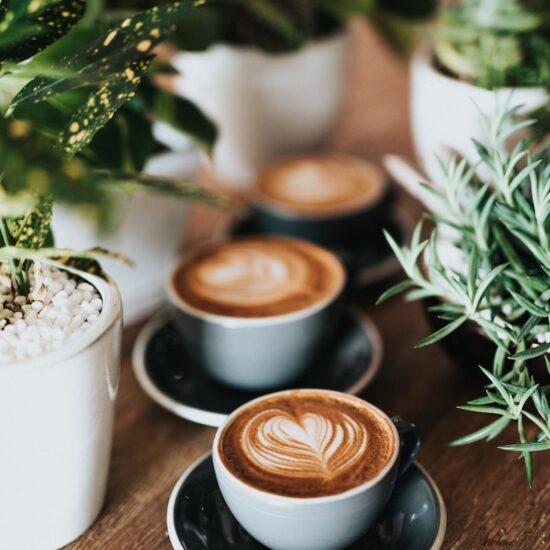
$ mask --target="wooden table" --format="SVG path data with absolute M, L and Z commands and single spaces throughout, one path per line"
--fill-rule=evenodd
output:
M 358 299 L 378 325 L 385 343 L 385 357 L 378 377 L 363 396 L 390 414 L 400 414 L 416 422 L 425 437 L 419 459 L 436 481 L 446 502 L 449 523 L 444 548 L 472 550 L 505 548 L 509 549 L 542 550 L 550 547 L 550 493 L 548 489 L 550 462 L 546 453 L 535 457 L 535 484 L 533 490 L 527 487 L 522 465 L 514 454 L 496 450 L 496 445 L 515 440 L 513 428 L 495 441 L 457 449 L 446 447 L 448 441 L 480 427 L 485 419 L 473 414 L 459 411 L 454 408 L 478 392 L 480 380 L 452 365 L 438 345 L 415 351 L 412 346 L 429 332 L 420 304 L 405 304 L 400 297 L 378 308 L 373 305 L 384 285 L 364 292 Z M 170 549 L 165 520 L 167 502 L 174 483 L 189 464 L 209 449 L 215 430 L 184 421 L 161 409 L 146 396 L 136 382 L 130 364 L 131 346 L 137 332 L 135 328 L 127 331 L 116 421 L 110 480 L 106 505 L 95 525 L 69 548 L 92 550 Z M 358 23 L 354 29 L 356 47 L 351 66 L 352 79 L 346 110 L 331 147 L 376 160 L 385 152 L 396 152 L 412 157 L 408 120 L 408 86 L 406 70 L 380 43 L 379 39 Z M 409 201 L 406 206 L 418 213 L 418 206 Z

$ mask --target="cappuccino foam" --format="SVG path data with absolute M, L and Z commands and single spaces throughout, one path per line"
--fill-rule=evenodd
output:
M 361 160 L 341 155 L 330 155 L 321 157 L 300 157 L 268 168 L 260 176 L 257 187 L 257 203 L 305 215 L 322 215 L 341 214 L 365 208 L 379 201 L 385 193 L 386 187 L 384 175 L 377 167 Z
M 367 404 L 356 398 L 336 395 L 329 392 L 295 390 L 266 399 L 252 405 L 234 418 L 223 431 L 219 441 L 219 453 L 226 468 L 240 480 L 260 490 L 291 497 L 317 497 L 337 494 L 353 488 L 375 477 L 390 462 L 396 444 L 394 434 L 388 420 Z
M 198 310 L 219 315 L 250 318 L 276 316 L 301 310 L 334 297 L 342 290 L 345 277 L 341 263 L 331 252 L 308 242 L 291 239 L 271 237 L 258 237 L 220 243 L 206 247 L 187 259 L 174 273 L 173 281 L 177 294 L 185 303 Z

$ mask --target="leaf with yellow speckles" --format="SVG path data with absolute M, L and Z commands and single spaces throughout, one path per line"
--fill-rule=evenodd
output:
M 0 6 L 0 64 L 4 61 L 19 62 L 30 58 L 63 36 L 80 20 L 85 10 L 85 0 L 9 0 Z
M 141 79 L 142 74 L 147 70 L 151 61 L 151 56 L 147 59 L 135 61 L 127 69 L 133 76 L 129 79 L 125 74 L 116 76 L 89 95 L 87 100 L 72 116 L 68 126 L 58 137 L 58 147 L 66 154 L 74 154 L 90 143 L 94 136 L 112 117 L 123 104 L 135 95 L 135 91 Z
M 52 208 L 53 202 L 51 198 L 43 197 L 38 200 L 35 205 L 21 222 L 17 232 L 17 238 L 15 246 L 23 248 L 34 249 L 39 249 L 45 247 L 50 237 L 50 229 L 52 217 Z
M 82 50 L 63 59 L 58 64 L 60 68 L 68 70 L 74 74 L 67 78 L 53 78 L 39 77 L 34 79 L 21 89 L 12 102 L 12 109 L 21 104 L 38 102 L 70 89 L 81 86 L 98 85 L 116 75 L 130 75 L 131 65 L 137 61 L 147 59 L 151 54 L 152 49 L 162 41 L 174 30 L 178 19 L 194 7 L 195 2 L 189 0 L 150 9 L 137 14 L 124 20 Z

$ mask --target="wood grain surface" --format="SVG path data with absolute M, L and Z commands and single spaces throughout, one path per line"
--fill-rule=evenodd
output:
M 379 375 L 363 396 L 390 414 L 400 414 L 417 423 L 423 435 L 423 445 L 419 458 L 439 486 L 447 506 L 448 524 L 444 548 L 467 550 L 497 549 L 542 550 L 550 547 L 550 494 L 549 490 L 550 468 L 548 453 L 535 455 L 535 485 L 531 490 L 527 486 L 523 468 L 516 455 L 497 450 L 496 445 L 517 439 L 512 428 L 495 441 L 457 449 L 446 447 L 447 441 L 481 427 L 485 419 L 473 414 L 459 411 L 454 407 L 479 392 L 479 378 L 451 363 L 438 345 L 416 351 L 412 348 L 429 330 L 421 305 L 405 303 L 399 298 L 376 308 L 373 304 L 379 294 L 390 282 L 362 293 L 358 301 L 379 326 L 385 345 L 385 355 Z M 165 520 L 167 503 L 173 484 L 190 463 L 209 449 L 215 430 L 184 421 L 163 410 L 151 401 L 138 386 L 131 368 L 131 347 L 139 326 L 126 330 L 122 374 L 118 401 L 110 478 L 106 505 L 94 526 L 68 549 L 100 550 L 170 549 Z M 413 156 L 409 130 L 407 70 L 362 23 L 354 25 L 354 55 L 350 63 L 350 86 L 345 111 L 330 147 L 378 161 L 383 153 L 392 152 Z M 203 211 L 194 218 L 194 238 L 201 240 L 222 223 L 216 217 Z M 411 212 L 418 214 L 420 208 L 410 200 L 402 199 Z

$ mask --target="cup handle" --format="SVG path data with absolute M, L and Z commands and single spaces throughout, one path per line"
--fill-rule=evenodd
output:
M 403 475 L 408 469 L 413 462 L 419 450 L 421 441 L 420 435 L 416 425 L 399 416 L 393 416 L 392 420 L 398 432 L 400 443 L 398 476 Z

